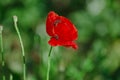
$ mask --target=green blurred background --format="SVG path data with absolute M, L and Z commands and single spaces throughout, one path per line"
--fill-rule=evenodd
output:
M 9 80 L 9 77 L 11 73 L 13 76 L 13 80 L 22 80 L 22 60 L 21 49 L 17 34 L 15 30 L 12 17 L 13 15 L 17 15 L 18 17 L 18 26 L 20 30 L 25 48 L 25 51 L 27 63 L 27 80 L 45 80 L 47 67 L 47 55 L 49 51 L 50 47 L 50 45 L 48 45 L 48 41 L 50 37 L 46 34 L 45 27 L 45 25 L 46 17 L 49 11 L 54 11 L 60 15 L 64 16 L 68 18 L 74 23 L 78 30 L 78 34 L 79 36 L 77 42 L 79 49 L 77 50 L 73 50 L 72 48 L 58 47 L 54 47 L 53 51 L 52 52 L 52 60 L 50 74 L 50 80 L 120 80 L 120 0 L 0 0 L 0 25 L 4 26 L 3 29 L 3 40 L 5 59 L 5 70 L 4 72 L 6 76 L 6 80 Z M 0 72 L 0 80 L 2 80 L 2 75 L 1 71 Z M 1 65 L 0 66 L 0 70 L 2 69 Z M 1 55 L 0 58 L 1 59 Z M 1 64 L 1 60 L 0 61 Z

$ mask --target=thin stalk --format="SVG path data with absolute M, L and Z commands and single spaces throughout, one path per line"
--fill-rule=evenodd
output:
M 49 80 L 50 66 L 51 62 L 51 58 L 52 46 L 51 46 L 48 56 L 48 60 L 47 71 L 47 75 L 46 80 Z
M 0 43 L 1 45 L 0 44 L 1 48 L 2 62 L 2 70 L 3 74 L 2 75 L 2 79 L 5 80 L 4 69 L 5 63 L 4 58 L 3 45 L 3 41 L 2 36 L 3 26 L 0 26 Z
M 17 20 L 18 22 L 17 16 L 13 16 L 14 24 L 16 31 L 18 35 L 21 47 L 22 51 L 23 64 L 23 80 L 26 80 L 26 67 L 25 54 L 23 43 L 20 33 L 20 32 L 17 25 Z

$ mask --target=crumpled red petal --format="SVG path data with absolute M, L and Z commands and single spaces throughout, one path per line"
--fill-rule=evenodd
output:
M 55 35 L 53 23 L 56 18 L 57 16 L 58 18 L 58 15 L 52 11 L 48 14 L 46 22 L 46 32 L 47 32 L 49 36 L 54 36 Z
M 71 47 L 75 49 L 78 49 L 78 47 L 76 43 L 71 41 L 63 42 L 61 42 L 55 39 L 56 38 L 52 38 L 47 42 L 52 46 L 60 46 Z

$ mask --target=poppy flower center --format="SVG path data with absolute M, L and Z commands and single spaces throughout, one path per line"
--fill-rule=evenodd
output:
M 58 23 L 61 23 L 61 20 L 57 19 L 59 20 L 55 20 L 53 24 L 55 25 L 53 26 L 57 26 Z
M 55 38 L 57 40 L 60 38 L 58 37 L 60 36 L 56 35 L 52 37 Z

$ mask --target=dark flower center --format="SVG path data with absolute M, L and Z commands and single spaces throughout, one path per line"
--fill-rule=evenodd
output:
M 57 41 L 59 38 L 59 36 L 57 35 L 52 37 L 55 38 Z
M 57 26 L 58 23 L 61 23 L 61 20 L 57 19 L 59 20 L 55 20 L 53 24 L 55 25 L 53 26 Z

